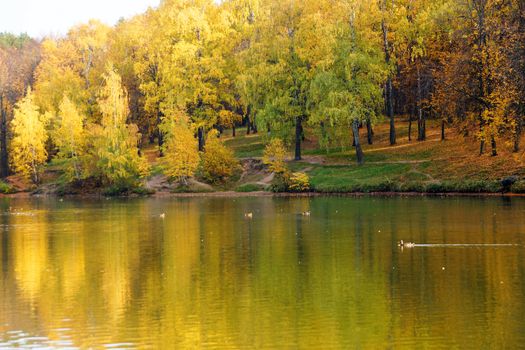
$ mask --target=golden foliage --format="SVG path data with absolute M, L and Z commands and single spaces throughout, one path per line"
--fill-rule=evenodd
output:
M 98 102 L 102 114 L 102 126 L 92 125 L 91 130 L 92 146 L 91 153 L 93 160 L 95 175 L 101 177 L 107 184 L 125 187 L 136 185 L 137 181 L 146 175 L 149 171 L 149 167 L 143 158 L 139 156 L 138 149 L 139 134 L 136 126 L 132 124 L 126 124 L 126 120 L 129 113 L 127 102 L 127 95 L 121 84 L 121 78 L 112 67 L 108 67 L 108 72 L 104 75 L 105 85 L 102 89 Z
M 56 130 L 53 134 L 53 140 L 59 150 L 57 157 L 66 160 L 65 171 L 67 180 L 80 179 L 82 174 L 81 165 L 81 158 L 84 153 L 85 140 L 86 134 L 84 128 L 84 117 L 78 111 L 75 105 L 71 102 L 67 96 L 64 96 L 60 108 L 58 119 L 58 126 Z
M 283 173 L 287 171 L 287 168 L 285 163 L 286 157 L 286 150 L 284 144 L 282 140 L 277 138 L 273 138 L 268 144 L 265 148 L 263 156 L 263 163 L 269 166 L 270 171 L 277 173 Z
M 28 88 L 26 96 L 16 105 L 14 113 L 14 118 L 11 123 L 13 135 L 11 146 L 12 156 L 11 161 L 15 171 L 19 172 L 37 184 L 40 180 L 40 167 L 44 164 L 47 159 L 47 152 L 45 146 L 48 136 L 45 128 L 48 117 L 40 113 L 33 101 L 33 94 L 30 88 Z
M 203 175 L 210 181 L 220 181 L 232 176 L 234 172 L 239 166 L 239 164 L 234 155 L 232 150 L 226 147 L 218 137 L 218 132 L 215 130 L 211 130 L 208 134 L 206 141 L 205 151 L 202 156 L 203 164 Z
M 173 124 L 170 132 L 170 136 L 165 144 L 163 164 L 164 164 L 164 174 L 170 178 L 176 179 L 182 183 L 186 183 L 187 179 L 193 176 L 200 163 L 197 141 L 194 136 L 193 133 L 185 123 L 181 122 Z
M 309 177 L 306 173 L 300 172 L 293 172 L 289 178 L 288 183 L 288 187 L 289 191 L 294 192 L 305 192 L 309 190 L 310 190 L 310 186 Z

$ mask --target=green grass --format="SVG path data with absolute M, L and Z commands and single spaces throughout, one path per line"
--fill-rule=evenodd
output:
M 238 134 L 238 136 L 234 138 L 230 138 L 225 141 L 225 145 L 231 148 L 234 152 L 236 157 L 241 158 L 258 157 L 262 157 L 263 153 L 264 147 L 263 137 L 259 134 L 253 135 L 247 137 L 243 135 Z
M 384 164 L 378 165 L 366 164 L 361 166 L 350 165 L 340 166 L 318 166 L 308 173 L 310 177 L 310 184 L 315 191 L 324 192 L 361 192 L 390 191 L 394 190 L 395 181 L 402 175 L 410 170 L 410 165 L 404 164 Z
M 249 183 L 238 186 L 235 190 L 237 192 L 241 192 L 245 193 L 250 192 L 264 191 L 265 190 L 264 186 L 257 184 Z

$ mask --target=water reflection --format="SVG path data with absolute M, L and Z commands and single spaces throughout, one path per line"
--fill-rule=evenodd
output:
M 210 199 L 196 198 L 67 202 L 48 200 L 5 200 L 1 202 L 0 229 L 0 348 L 40 346 L 58 347 L 169 348 L 365 348 L 406 347 L 514 348 L 525 345 L 525 263 L 523 247 L 491 248 L 420 248 L 401 251 L 396 245 L 398 239 L 428 243 L 525 243 L 525 201 L 469 198 L 280 198 Z M 253 212 L 253 220 L 244 219 L 244 212 Z M 312 217 L 302 216 L 303 211 L 312 211 Z

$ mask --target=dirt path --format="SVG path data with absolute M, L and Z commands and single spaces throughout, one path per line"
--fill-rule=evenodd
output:
M 271 173 L 271 174 L 267 176 L 261 180 L 257 182 L 257 184 L 265 186 L 269 186 L 273 180 L 275 176 L 275 173 Z

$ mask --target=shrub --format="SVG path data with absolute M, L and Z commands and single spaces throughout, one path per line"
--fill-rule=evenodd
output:
M 525 193 L 525 180 L 518 180 L 512 185 L 511 190 L 514 193 Z
M 501 191 L 502 188 L 500 183 L 495 181 L 481 180 L 470 180 L 472 181 L 453 182 L 449 182 L 431 183 L 426 186 L 426 192 L 433 193 L 447 193 L 451 192 L 468 193 L 492 193 Z
M 170 131 L 169 138 L 165 144 L 164 152 L 165 156 L 163 160 L 164 170 L 165 174 L 171 179 L 175 179 L 180 183 L 186 184 L 188 178 L 194 176 L 195 172 L 198 167 L 200 162 L 198 150 L 197 142 L 191 131 L 186 125 L 180 123 L 178 124 L 174 124 Z
M 501 192 L 502 188 L 500 183 L 495 181 L 479 180 L 474 180 L 472 181 L 467 181 L 459 183 L 456 189 L 457 192 L 472 193 Z
M 270 186 L 270 190 L 277 193 L 282 192 L 287 192 L 288 190 L 288 180 L 289 174 L 287 173 L 279 173 L 277 174 L 276 174 Z
M 431 183 L 425 186 L 425 192 L 432 193 L 441 193 L 450 192 L 450 191 L 452 187 L 450 184 L 439 182 L 434 182 L 436 183 Z
M 9 194 L 14 192 L 13 188 L 8 184 L 2 181 L 0 181 L 0 193 L 5 194 Z
M 287 186 L 289 191 L 292 192 L 305 192 L 310 190 L 310 186 L 308 174 L 300 172 L 294 172 L 296 173 L 292 173 L 288 180 Z
M 286 154 L 286 150 L 283 141 L 280 139 L 273 138 L 265 148 L 263 155 L 263 163 L 269 166 L 270 171 L 277 173 L 283 173 L 287 171 L 287 168 L 285 162 Z
M 424 184 L 419 182 L 414 181 L 410 181 L 412 182 L 403 183 L 398 186 L 396 190 L 400 192 L 418 192 L 416 193 L 425 192 L 426 188 Z
M 396 189 L 395 185 L 392 181 L 387 179 L 379 182 L 371 183 L 364 183 L 358 187 L 357 191 L 366 193 L 373 192 L 385 192 L 396 191 Z
M 292 173 L 287 172 L 283 173 L 277 173 L 269 189 L 273 192 L 305 192 L 311 189 L 309 177 L 306 173 L 298 172 Z
M 238 161 L 234 157 L 233 151 L 226 147 L 221 140 L 217 137 L 218 133 L 216 130 L 211 130 L 207 136 L 205 150 L 202 157 L 203 175 L 206 179 L 212 182 L 223 181 L 229 177 L 231 177 L 239 165 Z

